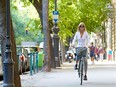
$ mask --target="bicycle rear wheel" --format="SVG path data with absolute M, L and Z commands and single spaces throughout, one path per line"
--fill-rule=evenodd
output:
M 81 82 L 80 85 L 82 85 L 83 81 L 83 61 L 81 61 L 80 64 L 80 78 Z

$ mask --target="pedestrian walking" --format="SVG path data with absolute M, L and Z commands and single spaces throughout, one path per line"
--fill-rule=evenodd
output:
M 98 48 L 99 47 L 95 46 L 95 60 L 99 61 L 97 60 L 99 60 L 99 55 Z
M 99 57 L 101 61 L 103 61 L 104 51 L 104 50 L 101 46 L 99 49 Z
M 92 65 L 96 63 L 94 61 L 95 55 L 95 45 L 94 47 L 93 43 L 92 41 L 90 48 L 90 52 L 91 62 Z
M 111 47 L 108 52 L 108 61 L 112 60 L 112 52 Z

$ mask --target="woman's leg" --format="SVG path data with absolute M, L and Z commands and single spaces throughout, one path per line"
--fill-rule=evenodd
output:
M 86 56 L 84 59 L 84 75 L 87 75 L 88 63 Z
M 76 63 L 74 69 L 75 67 L 75 71 L 78 67 L 79 57 L 76 58 Z
M 87 80 L 87 76 L 88 64 L 87 57 L 85 57 L 84 60 L 84 73 L 83 71 L 84 76 L 84 80 Z
M 74 68 L 77 69 L 79 58 L 80 60 L 80 55 L 79 54 L 80 52 L 80 48 L 76 48 L 76 63 Z

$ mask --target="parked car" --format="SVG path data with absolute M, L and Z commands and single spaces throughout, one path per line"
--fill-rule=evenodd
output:
M 29 69 L 29 63 L 30 65 L 29 60 L 29 55 L 27 54 L 29 54 L 27 50 L 27 49 L 24 48 L 20 46 L 17 46 L 17 50 L 16 48 L 17 52 L 17 60 L 18 58 L 19 71 L 20 73 L 24 72 Z M 2 63 L 1 50 L 0 51 L 0 76 L 4 75 L 3 74 L 3 67 Z M 24 58 L 21 58 L 21 57 L 22 53 Z M 22 62 L 23 60 L 23 64 Z
M 18 60 L 19 66 L 19 72 L 22 73 L 29 69 L 29 58 L 28 54 L 29 56 L 28 50 L 20 46 L 18 46 L 17 49 Z

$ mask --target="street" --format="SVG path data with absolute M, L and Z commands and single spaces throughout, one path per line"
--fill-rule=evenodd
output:
M 66 64 L 62 65 L 62 67 L 57 69 L 53 69 L 52 72 L 41 72 L 37 73 L 32 76 L 28 75 L 30 74 L 25 75 L 21 75 L 21 77 L 22 87 L 112 87 L 116 87 L 116 64 L 114 61 L 113 63 L 111 62 L 105 63 L 107 62 L 103 63 L 105 62 L 101 63 L 103 62 L 99 63 L 100 62 L 96 63 L 96 65 L 90 65 L 89 63 L 88 74 L 88 81 L 84 81 L 83 85 L 81 86 L 80 83 L 80 79 L 78 77 L 77 70 L 75 70 L 73 69 L 74 63 L 68 64 L 70 63 L 64 63 Z

